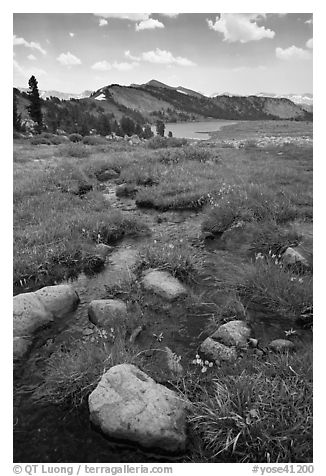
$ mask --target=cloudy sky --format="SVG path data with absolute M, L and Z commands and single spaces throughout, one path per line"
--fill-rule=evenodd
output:
M 99 13 L 95 14 L 77 13 L 16 13 L 14 17 L 13 31 L 14 59 L 14 87 L 27 87 L 28 78 L 33 74 L 37 77 L 40 89 L 78 93 L 85 90 L 95 90 L 103 86 L 114 83 L 128 85 L 132 83 L 144 83 L 153 78 L 173 86 L 181 85 L 208 94 L 226 92 L 245 94 L 264 92 L 282 94 L 312 92 L 312 71 L 313 23 L 311 14 L 303 13 L 276 14 L 196 13 L 166 14 L 152 13 Z

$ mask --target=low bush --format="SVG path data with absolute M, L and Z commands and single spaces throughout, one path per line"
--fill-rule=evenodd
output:
M 93 146 L 98 145 L 102 145 L 107 144 L 107 140 L 104 137 L 100 136 L 85 136 L 82 140 L 82 141 L 84 144 Z
M 187 140 L 185 139 L 163 137 L 159 135 L 157 135 L 149 139 L 146 143 L 146 147 L 150 149 L 155 149 L 171 147 L 181 147 L 187 144 Z
M 74 143 L 72 144 L 68 144 L 63 146 L 60 151 L 61 156 L 67 157 L 84 158 L 90 156 L 90 152 L 86 145 L 85 145 L 78 143 Z
M 77 133 L 72 133 L 74 134 L 70 134 L 69 137 L 68 137 L 71 142 L 78 142 L 82 141 L 83 137 L 79 134 Z

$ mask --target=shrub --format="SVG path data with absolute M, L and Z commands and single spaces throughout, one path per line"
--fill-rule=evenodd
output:
M 74 143 L 72 144 L 68 144 L 63 147 L 60 152 L 63 157 L 68 156 L 78 158 L 83 158 L 87 157 L 91 154 L 90 153 L 89 149 L 85 145 L 78 143 Z
M 147 141 L 146 146 L 147 148 L 154 149 L 164 148 L 171 147 L 181 147 L 186 144 L 187 144 L 187 140 L 185 139 L 171 138 L 163 137 L 159 135 L 156 135 Z
M 80 142 L 82 140 L 82 136 L 81 135 L 77 133 L 74 133 L 69 135 L 69 140 L 72 142 Z
M 40 135 L 41 136 L 36 136 L 32 138 L 31 137 L 30 143 L 33 145 L 42 145 L 40 144 L 48 145 L 52 145 L 52 143 L 50 139 L 43 137 Z
M 83 143 L 89 145 L 95 146 L 96 145 L 100 145 L 107 144 L 107 140 L 103 137 L 99 136 L 85 136 L 82 140 Z

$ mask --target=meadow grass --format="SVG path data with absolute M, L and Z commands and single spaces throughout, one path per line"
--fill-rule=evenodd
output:
M 231 366 L 227 365 L 216 370 L 215 373 L 205 378 L 192 376 L 180 383 L 179 387 L 187 398 L 191 401 L 189 419 L 192 444 L 192 453 L 190 458 L 191 462 L 260 462 L 271 463 L 312 462 L 312 452 L 312 352 L 310 347 L 303 346 L 297 353 L 280 355 L 270 354 L 262 359 L 256 359 L 249 355 Z

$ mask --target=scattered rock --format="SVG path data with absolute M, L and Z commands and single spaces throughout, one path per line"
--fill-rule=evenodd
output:
M 282 260 L 283 264 L 287 266 L 300 265 L 306 268 L 309 267 L 308 261 L 296 250 L 291 247 L 288 247 L 282 256 Z
M 284 339 L 276 339 L 271 342 L 268 347 L 273 351 L 276 352 L 284 352 L 293 351 L 295 347 L 294 343 L 292 341 Z
M 68 313 L 74 310 L 77 306 L 79 302 L 79 297 L 75 290 L 69 285 L 61 284 L 63 285 L 49 286 L 45 287 L 35 292 L 35 294 L 40 300 L 43 304 L 55 317 L 59 318 Z
M 54 318 L 53 314 L 47 309 L 36 294 L 37 293 L 26 293 L 18 295 L 13 298 L 13 330 L 14 336 L 29 336 L 36 330 L 52 321 Z
M 109 180 L 118 178 L 120 174 L 116 171 L 113 169 L 106 169 L 96 174 L 96 177 L 100 182 L 104 182 L 109 181 Z
M 207 337 L 200 347 L 200 351 L 211 360 L 220 361 L 230 361 L 234 360 L 237 356 L 237 354 L 234 348 L 230 348 L 223 344 L 214 340 L 210 337 Z
M 20 337 L 23 339 L 14 339 L 14 358 L 20 358 L 27 351 L 31 341 L 30 338 L 37 329 L 51 322 L 56 318 L 60 318 L 72 311 L 76 308 L 79 302 L 79 297 L 75 290 L 69 285 L 58 285 L 45 287 L 35 292 L 19 294 L 13 298 L 13 333 L 15 338 Z
M 96 388 L 89 397 L 90 421 L 107 436 L 135 442 L 146 448 L 158 448 L 168 452 L 179 452 L 185 450 L 186 442 L 186 434 L 185 430 L 186 422 L 186 403 L 180 399 L 176 393 L 157 383 L 134 365 L 122 364 L 113 367 L 106 372 Z
M 89 304 L 88 313 L 89 318 L 92 323 L 96 325 L 107 327 L 113 327 L 117 324 L 124 324 L 127 316 L 127 306 L 122 300 L 108 299 L 102 300 L 94 300 Z
M 102 258 L 105 259 L 108 254 L 112 251 L 113 247 L 110 246 L 103 243 L 99 243 L 98 245 L 97 243 L 95 250 L 96 250 L 96 254 Z
M 145 275 L 142 280 L 145 289 L 150 290 L 164 298 L 170 301 L 174 300 L 178 298 L 187 294 L 186 288 L 175 278 L 165 271 L 149 270 Z
M 225 324 L 221 325 L 211 336 L 211 338 L 220 342 L 227 346 L 233 346 L 242 347 L 246 346 L 251 334 L 251 330 L 245 322 L 241 320 L 233 320 L 235 321 L 230 321 Z
M 85 336 L 92 335 L 94 333 L 94 329 L 88 328 L 87 328 L 83 330 L 82 333 Z

